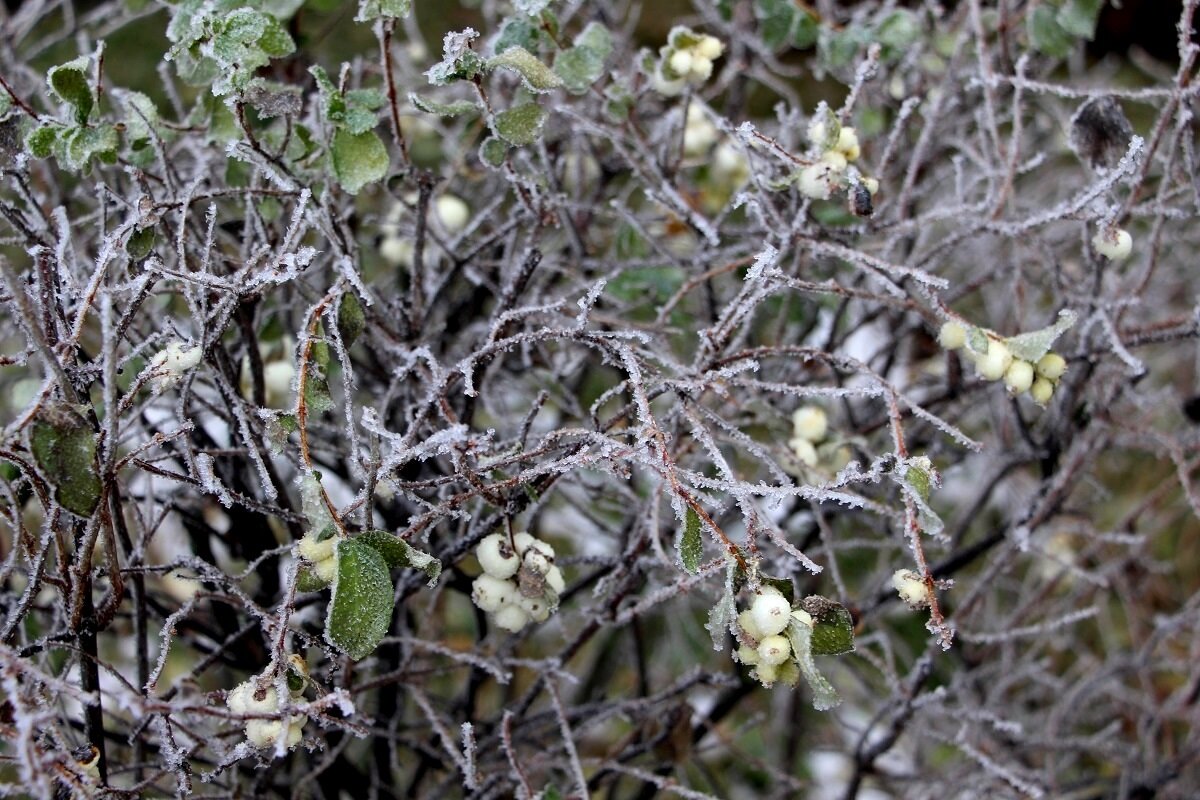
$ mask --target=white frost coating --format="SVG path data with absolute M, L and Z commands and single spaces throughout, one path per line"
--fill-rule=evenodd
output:
M 232 497 L 214 472 L 214 464 L 212 456 L 206 453 L 198 453 L 195 457 L 196 478 L 200 482 L 202 491 L 216 496 L 221 504 L 227 508 L 231 507 L 233 503 Z

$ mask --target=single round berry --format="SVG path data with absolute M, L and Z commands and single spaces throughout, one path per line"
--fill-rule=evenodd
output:
M 741 663 L 750 666 L 754 666 L 760 663 L 757 648 L 742 645 L 736 652 L 737 660 Z
M 750 610 L 754 623 L 759 630 L 768 637 L 781 632 L 786 628 L 791 610 L 791 606 L 787 599 L 778 594 L 764 594 L 756 596 L 751 606 Z
M 1044 377 L 1040 376 L 1034 380 L 1030 390 L 1031 397 L 1039 405 L 1044 406 L 1048 404 L 1052 397 L 1054 392 L 1054 385 L 1052 381 Z
M 437 216 L 443 227 L 450 233 L 456 233 L 465 227 L 470 217 L 470 210 L 468 205 L 461 199 L 453 195 L 442 195 L 435 202 Z
M 761 640 L 766 635 L 757 625 L 750 610 L 745 610 L 740 612 L 737 618 L 738 625 L 740 630 L 756 642 Z
M 1119 228 L 1111 228 L 1097 233 L 1092 242 L 1094 247 L 1099 254 L 1110 260 L 1117 261 L 1123 260 L 1130 255 L 1132 248 L 1132 238 L 1128 232 Z
M 535 537 L 527 532 L 523 531 L 513 535 L 513 544 L 518 556 L 523 556 L 532 544 L 538 541 Z
M 500 608 L 493 616 L 493 623 L 500 628 L 515 633 L 523 629 L 529 621 L 529 614 L 517 604 L 510 603 Z
M 755 670 L 755 674 L 758 680 L 762 683 L 764 687 L 770 687 L 777 681 L 779 668 L 777 666 L 760 663 Z
M 713 63 L 710 59 L 698 56 L 694 56 L 692 62 L 689 77 L 693 83 L 701 83 L 708 80 L 711 76 L 713 71 Z
M 511 581 L 498 579 L 492 575 L 485 573 L 474 580 L 472 584 L 472 602 L 483 611 L 491 613 L 497 611 L 502 607 L 511 603 L 515 600 L 517 592 L 515 586 Z
M 910 570 L 902 569 L 896 571 L 892 577 L 892 584 L 903 601 L 912 608 L 916 609 L 927 605 L 929 601 L 928 589 L 921 576 Z
M 521 560 L 510 544 L 505 534 L 496 533 L 488 536 L 481 540 L 476 549 L 476 555 L 485 573 L 502 580 L 512 577 L 520 567 Z
M 999 380 L 1004 376 L 1012 362 L 1013 358 L 1007 346 L 1003 342 L 992 340 L 989 344 L 987 352 L 977 358 L 977 367 L 981 375 L 988 380 Z
M 1036 368 L 1037 374 L 1051 381 L 1057 381 L 1065 374 L 1067 367 L 1066 361 L 1059 353 L 1047 352 L 1037 363 Z
M 718 38 L 711 35 L 704 35 L 697 44 L 693 48 L 696 55 L 710 60 L 714 60 L 721 56 L 724 51 L 724 45 Z
M 1026 361 L 1017 359 L 1012 362 L 1005 374 L 1005 382 L 1011 392 L 1019 394 L 1029 390 L 1032 385 L 1034 377 L 1034 366 Z
M 797 459 L 808 466 L 815 467 L 818 463 L 819 457 L 815 447 L 811 441 L 797 437 L 790 440 L 789 444 Z
M 678 50 L 671 55 L 668 62 L 672 71 L 679 75 L 687 75 L 692 70 L 693 58 L 692 53 L 688 50 Z
M 545 579 L 546 585 L 558 595 L 562 594 L 565 588 L 565 579 L 560 569 L 556 566 L 551 566 L 545 575 Z
M 792 414 L 794 436 L 813 442 L 819 442 L 825 438 L 828 426 L 826 413 L 819 406 L 806 405 L 799 408 Z
M 840 129 L 838 140 L 835 146 L 836 150 L 842 154 L 847 160 L 852 161 L 856 160 L 861 154 L 861 150 L 858 138 L 854 127 L 844 127 Z
M 543 597 L 526 597 L 518 594 L 517 599 L 517 603 L 529 616 L 535 622 L 544 622 L 550 615 L 550 606 Z
M 790 642 L 785 636 L 777 635 L 771 635 L 766 637 L 761 641 L 757 650 L 760 664 L 776 667 L 788 660 L 791 654 Z
M 317 540 L 315 533 L 310 532 L 299 541 L 298 550 L 302 557 L 315 564 L 325 560 L 333 556 L 335 546 L 337 539 L 335 535 L 321 541 Z
M 947 321 L 941 327 L 938 337 L 939 344 L 945 349 L 950 350 L 956 350 L 962 348 L 966 343 L 967 332 L 965 326 L 958 322 L 954 321 Z

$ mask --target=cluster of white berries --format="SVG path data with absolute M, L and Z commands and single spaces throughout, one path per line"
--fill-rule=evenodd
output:
M 749 608 L 740 612 L 737 618 L 739 648 L 735 656 L 740 662 L 754 668 L 753 676 L 767 688 L 782 678 L 788 683 L 794 683 L 793 677 L 784 672 L 799 672 L 793 658 L 791 643 L 785 632 L 793 619 L 811 628 L 814 624 L 812 616 L 802 609 L 793 609 L 785 596 L 775 587 L 764 584 L 752 602 Z
M 318 533 L 310 530 L 299 542 L 298 547 L 300 555 L 311 563 L 315 574 L 324 581 L 332 582 L 337 570 L 336 549 L 337 535 L 331 535 L 323 539 L 318 540 Z
M 179 342 L 172 342 L 164 349 L 156 354 L 150 362 L 154 390 L 161 393 L 176 384 L 183 374 L 197 366 L 201 361 L 203 350 L 199 345 L 186 348 Z
M 805 405 L 797 409 L 792 415 L 793 433 L 789 445 L 799 460 L 810 467 L 818 465 L 816 445 L 823 441 L 827 435 L 828 425 L 825 412 L 819 406 Z
M 1098 231 L 1092 240 L 1093 246 L 1100 255 L 1112 261 L 1122 261 L 1130 255 L 1132 248 L 1132 237 L 1126 230 L 1114 227 L 1107 227 Z
M 855 213 L 869 214 L 870 197 L 877 193 L 879 185 L 876 179 L 861 175 L 855 167 L 852 171 L 851 166 L 861 155 L 861 149 L 855 128 L 841 126 L 832 112 L 822 103 L 808 126 L 807 133 L 811 149 L 817 160 L 800 171 L 798 181 L 798 187 L 802 194 L 813 199 L 827 200 L 836 192 L 844 188 L 848 189 Z M 857 196 L 865 192 L 865 199 Z
M 281 705 L 298 700 L 302 695 L 308 667 L 298 655 L 292 655 L 289 662 L 291 671 L 296 673 L 296 689 L 289 686 L 286 690 L 275 685 L 273 677 L 269 679 L 267 673 L 253 677 L 240 684 L 228 693 L 225 703 L 232 713 L 240 715 L 266 715 L 277 714 Z M 275 747 L 282 740 L 285 747 L 290 748 L 299 743 L 303 736 L 303 728 L 308 718 L 306 714 L 289 714 L 286 718 L 276 719 L 255 718 L 245 720 L 245 735 L 250 744 L 257 748 Z
M 699 106 L 691 104 L 688 108 L 684 126 L 683 145 L 684 155 L 690 159 L 704 159 L 710 169 L 710 173 L 715 182 L 732 190 L 739 188 L 750 179 L 750 165 L 745 155 L 731 140 L 722 137 L 719 130 Z
M 545 621 L 556 608 L 558 599 L 566 586 L 561 570 L 554 565 L 555 553 L 550 545 L 526 532 L 521 532 L 510 537 L 500 533 L 488 535 L 477 545 L 476 554 L 483 572 L 472 584 L 472 600 L 477 607 L 491 615 L 491 621 L 498 627 L 516 634 L 529 623 Z
M 929 605 L 929 590 L 924 580 L 914 570 L 900 569 L 895 572 L 892 577 L 892 586 L 898 593 L 900 597 L 911 609 L 916 610 Z
M 1046 353 L 1035 363 L 1014 357 L 1008 346 L 1001 340 L 988 338 L 986 351 L 972 353 L 978 373 L 987 380 L 1003 380 L 1011 393 L 1017 395 L 1027 392 L 1037 404 L 1044 406 L 1050 401 L 1060 378 L 1065 374 L 1067 367 L 1065 359 L 1053 351 Z M 948 320 L 940 329 L 938 341 L 946 350 L 958 350 L 967 344 L 967 329 L 960 323 Z
M 414 247 L 412 239 L 402 234 L 399 222 L 407 207 L 402 203 L 394 203 L 380 227 L 383 234 L 379 247 L 381 257 L 393 267 L 411 268 L 413 263 Z M 470 208 L 462 199 L 450 194 L 443 194 L 434 200 L 432 207 L 437 221 L 446 232 L 452 235 L 462 230 L 470 219 Z M 416 202 L 416 195 L 408 197 L 409 202 Z
M 659 93 L 668 96 L 678 95 L 687 85 L 700 86 L 712 76 L 713 62 L 723 54 L 725 46 L 718 38 L 705 34 L 698 34 L 680 25 L 670 32 L 667 45 L 660 48 L 660 56 L 652 76 L 654 87 Z

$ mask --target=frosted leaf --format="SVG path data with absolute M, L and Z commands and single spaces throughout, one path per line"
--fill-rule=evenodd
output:
M 813 628 L 794 619 L 789 622 L 787 633 L 797 665 L 813 692 L 813 708 L 819 711 L 825 711 L 834 708 L 842 702 L 836 690 L 818 670 L 813 659 Z
M 329 527 L 336 527 L 323 496 L 319 475 L 315 473 L 308 473 L 299 478 L 302 509 L 302 514 L 307 518 L 309 525 L 309 530 L 318 533 Z
M 697 572 L 700 559 L 703 554 L 703 545 L 701 533 L 701 522 L 699 516 L 695 510 L 689 506 L 685 513 L 685 522 L 677 546 L 681 562 L 686 571 L 693 574 Z
M 723 650 L 725 638 L 730 628 L 737 616 L 737 611 L 734 593 L 734 578 L 737 568 L 737 563 L 731 557 L 727 560 L 725 581 L 721 597 L 709 612 L 708 621 L 705 625 L 711 636 L 714 650 L 719 651 Z
M 549 7 L 551 0 L 514 0 L 513 4 L 516 11 L 521 14 L 532 16 L 540 14 L 542 11 Z
M 1034 363 L 1040 360 L 1052 347 L 1056 339 L 1073 326 L 1077 319 L 1077 314 L 1072 309 L 1064 309 L 1059 312 L 1058 318 L 1054 324 L 1045 328 L 1011 337 L 1005 340 L 1006 344 L 1014 357 Z
M 325 637 L 328 642 L 342 650 L 354 660 L 360 660 L 371 653 L 387 633 L 390 624 L 394 603 L 393 587 L 384 558 L 374 548 L 354 540 L 344 539 L 338 542 L 336 549 L 337 565 L 325 627 Z
M 540 138 L 543 125 L 548 115 L 544 110 L 534 103 L 525 103 L 496 114 L 494 128 L 497 135 L 512 145 L 521 146 L 531 144 Z
M 373 548 L 381 555 L 389 568 L 397 567 L 418 569 L 426 573 L 429 578 L 429 587 L 435 585 L 441 572 L 442 563 L 432 556 L 412 546 L 406 541 L 390 533 L 380 530 L 368 530 L 354 539 Z
M 472 41 L 479 36 L 478 32 L 469 27 L 459 32 L 450 32 L 445 35 L 443 42 L 443 60 L 432 67 L 425 73 L 430 83 L 434 85 L 444 85 L 459 79 L 469 80 L 482 71 L 485 63 L 470 47 Z
M 548 92 L 563 85 L 562 79 L 536 57 L 520 46 L 513 46 L 488 61 L 487 65 L 489 69 L 508 69 L 516 72 L 522 77 L 522 82 L 528 90 L 537 93 Z
M 90 424 L 70 406 L 64 404 L 42 408 L 30 431 L 29 446 L 40 471 L 54 489 L 55 500 L 66 510 L 83 517 L 89 517 L 95 509 L 101 495 L 101 487 L 96 460 L 96 436 Z

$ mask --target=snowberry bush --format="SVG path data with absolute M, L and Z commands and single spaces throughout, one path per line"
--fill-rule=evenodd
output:
M 77 2 L 8 3 L 0 31 L 0 797 L 869 798 L 1191 797 L 1200 783 L 1200 545 L 1197 254 L 1197 0 L 1107 3 L 1102 0 L 663 0 L 106 0 Z M 1119 47 L 1128 30 L 1170 45 Z

